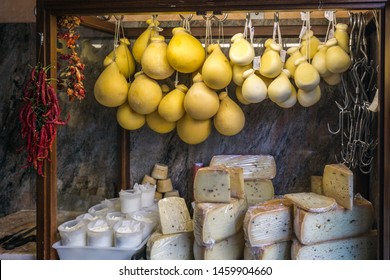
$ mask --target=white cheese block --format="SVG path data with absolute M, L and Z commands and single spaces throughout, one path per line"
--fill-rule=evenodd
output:
M 224 165 L 228 167 L 243 167 L 243 172 L 244 180 L 249 179 L 273 179 L 276 174 L 276 164 L 273 156 L 269 155 L 216 155 L 213 156 L 209 165 L 211 166 L 218 165 Z
M 291 249 L 292 241 L 284 241 L 282 242 L 278 242 L 273 244 L 257 247 L 252 247 L 246 243 L 244 250 L 244 260 L 291 260 Z
M 239 260 L 243 258 L 244 242 L 245 244 L 244 238 L 243 231 L 236 234 L 221 241 L 217 242 L 210 247 L 200 246 L 195 240 L 193 249 L 194 255 L 194 260 Z
M 157 231 L 152 234 L 149 239 L 147 243 L 146 250 L 146 256 L 148 260 L 193 260 L 193 240 L 194 240 L 192 232 L 188 232 L 172 234 L 164 235 L 160 232 Z
M 194 208 L 193 220 L 194 222 L 194 233 L 195 239 L 200 246 L 210 246 L 216 242 L 223 240 L 237 233 L 242 229 L 243 221 L 247 207 L 246 199 L 240 199 L 232 198 L 230 203 L 195 203 Z
M 342 164 L 330 164 L 325 166 L 323 176 L 323 185 L 324 195 L 332 197 L 336 200 L 338 204 L 348 209 L 352 209 L 353 205 L 353 173 L 349 168 Z
M 269 179 L 249 179 L 244 181 L 244 186 L 246 197 L 248 204 L 248 206 L 251 206 L 260 202 L 263 202 L 274 198 L 274 187 L 272 181 Z
M 329 240 L 345 238 L 360 235 L 369 232 L 372 228 L 374 221 L 374 209 L 371 203 L 359 195 L 358 194 L 354 200 L 354 205 L 352 211 L 339 206 L 333 210 L 321 213 L 312 213 L 299 208 L 296 208 L 294 212 L 294 231 L 296 236 L 302 244 L 311 244 Z
M 371 233 L 351 238 L 328 241 L 311 245 L 303 245 L 298 240 L 294 240 L 291 250 L 292 259 L 297 260 L 372 260 L 377 259 L 377 236 L 376 231 L 372 231 Z
M 246 242 L 253 246 L 259 246 L 272 244 L 277 242 L 291 240 L 293 235 L 293 210 L 292 205 L 287 199 L 274 199 L 254 205 L 249 208 L 245 216 L 243 228 L 244 228 Z
M 230 202 L 231 197 L 230 188 L 230 174 L 227 168 L 223 166 L 216 166 L 212 167 L 205 167 L 198 169 L 194 179 L 194 198 L 196 202 Z
M 168 234 L 193 231 L 193 225 L 186 203 L 184 199 L 179 197 L 170 197 L 158 200 L 158 206 L 161 229 L 163 234 Z
M 316 193 L 320 195 L 324 195 L 323 190 L 323 183 L 322 185 L 323 180 L 323 176 L 311 176 L 311 192 L 312 192 Z
M 312 212 L 320 213 L 321 212 L 325 212 L 335 208 L 337 205 L 336 200 L 333 198 L 325 196 L 310 192 L 300 192 L 302 193 L 297 193 L 285 194 L 285 198 L 289 200 L 293 203 L 298 207 L 307 211 Z

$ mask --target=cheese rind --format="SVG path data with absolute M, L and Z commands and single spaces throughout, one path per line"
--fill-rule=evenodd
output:
M 324 195 L 332 197 L 336 200 L 338 204 L 348 209 L 352 209 L 353 205 L 353 173 L 349 168 L 342 164 L 330 164 L 325 166 L 323 176 L 323 187 Z
M 253 179 L 249 180 L 249 179 L 244 181 L 244 185 L 246 198 L 249 206 L 251 206 L 257 203 L 266 201 L 274 198 L 274 187 L 272 181 L 268 179 Z
M 157 180 L 157 191 L 161 193 L 164 193 L 169 192 L 173 190 L 173 187 L 172 182 L 170 178 L 166 178 L 168 179 L 163 179 Z
M 293 212 L 292 205 L 287 199 L 274 199 L 261 203 L 259 203 L 250 207 L 246 213 L 243 226 L 246 240 L 251 246 L 261 246 L 283 241 L 291 240 L 293 235 Z
M 171 197 L 180 197 L 179 191 L 177 190 L 174 190 L 164 193 L 164 198 Z
M 292 259 L 297 260 L 372 260 L 377 259 L 377 236 L 376 231 L 373 231 L 368 234 L 351 238 L 328 241 L 311 245 L 303 245 L 298 240 L 294 240 L 291 250 Z
M 147 243 L 146 250 L 146 256 L 148 260 L 193 260 L 193 240 L 194 240 L 192 232 L 188 232 L 172 234 L 164 235 L 160 232 L 156 230 L 150 237 Z
M 222 166 L 216 166 L 212 167 L 204 167 L 199 169 L 196 174 L 194 180 L 194 197 L 195 201 L 200 202 L 230 202 L 231 197 L 230 182 L 230 174 L 227 168 Z
M 283 241 L 272 244 L 258 247 L 253 247 L 247 244 L 244 249 L 244 260 L 291 260 L 291 249 L 292 241 Z
M 230 182 L 231 196 L 237 198 L 245 198 L 245 186 L 244 181 L 243 168 L 239 167 L 231 167 L 229 168 L 228 168 L 230 176 Z
M 158 200 L 159 218 L 160 218 L 161 230 L 163 234 L 168 234 L 193 231 L 193 225 L 186 203 L 184 199 L 179 197 L 170 197 Z
M 159 179 L 159 180 L 163 179 L 167 179 L 168 177 L 168 166 L 164 164 L 156 163 L 153 168 L 151 175 L 154 179 Z
M 240 232 L 232 236 L 218 242 L 217 242 L 210 247 L 200 246 L 195 240 L 193 249 L 194 253 L 194 259 L 197 260 L 238 260 L 243 258 L 244 242 L 244 238 L 243 231 Z
M 354 205 L 352 211 L 339 206 L 333 210 L 321 213 L 312 213 L 299 208 L 295 208 L 294 213 L 294 231 L 296 236 L 303 245 L 312 244 L 330 240 L 346 238 L 360 235 L 369 232 L 372 228 L 374 221 L 374 209 L 371 203 L 359 195 L 357 195 L 354 200 Z
M 197 243 L 202 246 L 210 246 L 217 242 L 225 239 L 237 233 L 242 229 L 243 221 L 247 207 L 246 199 L 240 199 L 232 198 L 230 203 L 195 203 L 193 216 L 194 226 L 194 235 Z
M 210 166 L 219 165 L 224 165 L 228 167 L 243 167 L 243 172 L 244 180 L 249 179 L 273 179 L 276 175 L 276 164 L 273 156 L 269 155 L 216 155 L 212 157 L 210 162 Z
M 323 176 L 311 176 L 311 192 L 316 193 L 320 195 L 324 195 L 323 188 Z
M 298 207 L 307 211 L 312 212 L 320 213 L 321 212 L 325 212 L 335 208 L 337 205 L 336 200 L 333 198 L 325 196 L 310 192 L 304 192 L 300 193 L 285 194 L 285 198 L 289 200 L 293 203 Z

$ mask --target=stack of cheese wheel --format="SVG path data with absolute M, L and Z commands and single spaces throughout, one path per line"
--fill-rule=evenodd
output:
M 212 157 L 210 162 L 210 166 L 223 165 L 230 167 L 239 167 L 243 168 L 244 186 L 246 199 L 249 206 L 274 198 L 274 188 L 272 180 L 276 175 L 276 165 L 274 157 L 270 155 L 217 155 Z
M 158 204 L 158 208 L 160 224 L 160 229 L 159 229 L 153 233 L 147 243 L 146 254 L 148 260 L 189 260 L 193 259 L 193 223 L 190 216 L 188 208 L 184 199 L 179 197 L 170 197 L 159 200 Z
M 376 258 L 377 238 L 376 231 L 372 230 L 374 219 L 374 210 L 372 204 L 360 195 L 353 195 L 353 173 L 347 167 L 342 164 L 330 164 L 325 166 L 323 176 L 319 176 L 312 180 L 312 190 L 318 192 L 287 194 L 284 196 L 294 204 L 294 228 L 295 238 L 292 247 L 292 258 L 300 260 L 316 259 L 329 260 L 344 259 L 349 260 L 356 259 L 363 260 Z
M 193 216 L 194 224 L 194 258 L 197 260 L 227 260 L 242 259 L 243 255 L 244 243 L 242 226 L 243 220 L 247 207 L 245 196 L 243 174 L 243 169 L 238 167 L 228 167 L 220 165 L 220 166 L 205 167 L 198 169 L 194 179 L 194 199 L 195 199 Z
M 293 211 L 292 204 L 284 198 L 276 198 L 258 203 L 250 207 L 245 215 L 244 224 L 245 240 L 246 242 L 244 258 L 251 260 L 285 260 L 290 258 L 291 241 L 293 237 Z

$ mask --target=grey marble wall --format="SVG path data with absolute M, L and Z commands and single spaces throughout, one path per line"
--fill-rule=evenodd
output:
M 140 181 L 145 174 L 149 174 L 155 163 L 166 163 L 169 167 L 169 173 L 175 188 L 179 190 L 182 196 L 187 198 L 192 175 L 192 167 L 195 162 L 203 162 L 206 166 L 214 154 L 269 154 L 274 156 L 277 164 L 277 175 L 273 181 L 277 194 L 291 192 L 306 191 L 310 190 L 310 175 L 321 175 L 325 164 L 335 162 L 334 157 L 339 151 L 338 137 L 331 136 L 327 130 L 327 123 L 337 124 L 338 112 L 334 102 L 341 94 L 338 87 L 331 87 L 321 84 L 322 98 L 318 104 L 309 108 L 304 108 L 298 105 L 290 109 L 281 109 L 268 100 L 259 104 L 242 106 L 246 117 L 245 129 L 239 134 L 231 137 L 220 136 L 215 129 L 206 141 L 197 145 L 187 145 L 180 140 L 175 131 L 164 135 L 157 134 L 145 126 L 138 130 L 130 133 L 131 184 Z M 60 210 L 72 210 L 85 211 L 92 205 L 103 199 L 116 196 L 113 190 L 119 186 L 120 159 L 118 141 L 120 129 L 116 121 L 116 109 L 103 107 L 96 102 L 93 95 L 94 82 L 102 70 L 102 58 L 111 50 L 113 36 L 109 34 L 83 29 L 81 38 L 101 47 L 93 49 L 93 55 L 86 63 L 86 75 L 85 86 L 88 94 L 84 101 L 68 102 L 66 94 L 60 92 L 59 96 L 64 113 L 70 113 L 70 120 L 67 126 L 60 128 L 58 132 L 58 202 Z M 3 85 L 0 90 L 1 111 L 0 116 L 1 129 L 0 162 L 0 216 L 22 208 L 34 206 L 35 188 L 35 173 L 22 168 L 25 158 L 16 151 L 20 142 L 18 137 L 17 100 L 21 95 L 21 88 L 25 79 L 27 63 L 34 64 L 34 25 L 0 25 L 0 78 Z M 232 97 L 235 88 L 231 85 L 228 91 Z

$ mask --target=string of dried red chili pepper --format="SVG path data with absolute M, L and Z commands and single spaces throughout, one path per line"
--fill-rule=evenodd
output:
M 47 73 L 48 67 L 44 68 L 38 65 L 32 69 L 31 74 L 23 92 L 23 98 L 24 104 L 19 113 L 19 119 L 21 123 L 21 137 L 26 140 L 24 147 L 27 153 L 27 165 L 32 166 L 40 176 L 44 176 L 43 169 L 44 160 L 50 160 L 49 156 L 52 146 L 57 134 L 57 125 L 66 125 L 66 121 L 60 119 L 61 110 L 59 104 L 56 93 L 47 77 Z

